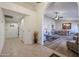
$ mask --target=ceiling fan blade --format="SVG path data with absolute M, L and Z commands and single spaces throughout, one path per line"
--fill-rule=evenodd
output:
M 59 19 L 64 17 L 62 16 L 57 15 L 60 13 L 56 12 L 55 11 L 56 16 L 53 18 L 51 19 L 57 20 L 61 20 Z
M 58 18 L 63 18 L 63 16 L 62 16 Z
M 56 18 L 51 18 L 54 19 Z

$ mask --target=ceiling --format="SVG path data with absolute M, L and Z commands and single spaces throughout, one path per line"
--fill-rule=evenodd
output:
M 59 16 L 63 16 L 64 17 L 60 20 L 64 19 L 65 20 L 79 20 L 78 17 L 78 7 L 76 2 L 53 2 L 49 4 L 46 10 L 46 11 L 45 15 L 49 17 L 54 18 L 56 16 L 55 12 L 59 12 Z
M 5 17 L 5 20 L 7 22 L 17 23 L 20 22 L 22 18 L 24 15 L 16 12 L 5 9 L 3 9 L 3 10 L 4 17 L 5 15 L 10 16 L 13 18 Z
M 16 4 L 26 8 L 30 9 L 34 11 L 36 10 L 37 6 L 39 3 L 37 2 L 13 2 Z

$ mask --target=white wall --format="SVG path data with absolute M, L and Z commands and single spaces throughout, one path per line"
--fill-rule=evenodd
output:
M 5 26 L 5 34 L 6 38 L 17 38 L 18 36 L 18 24 L 16 23 L 6 23 Z M 11 25 L 15 25 L 13 27 L 9 26 Z
M 23 18 L 19 24 L 19 39 L 23 41 L 24 41 L 23 36 L 24 38 L 24 20 Z
M 37 23 L 35 17 L 35 15 L 32 16 L 26 16 L 24 17 L 19 25 L 19 38 L 23 41 L 24 41 L 25 44 L 33 44 L 34 41 L 33 40 L 34 36 L 33 38 L 33 33 L 38 30 L 36 30 L 37 28 Z
M 62 21 L 64 20 L 59 20 L 61 21 L 56 21 L 56 27 L 57 29 L 55 30 L 62 30 L 62 24 L 65 23 L 71 23 L 71 27 L 70 31 L 73 32 L 78 32 L 78 26 L 77 28 L 78 21 L 66 20 Z
M 55 21 L 51 18 L 47 17 L 49 16 L 44 16 L 44 24 L 43 22 L 44 31 L 46 31 L 46 30 L 50 33 L 52 30 L 52 25 L 54 25 L 54 30 L 55 28 Z
M 43 25 L 42 24 L 43 30 L 43 34 L 42 38 L 43 36 L 43 41 L 47 40 L 46 39 L 44 35 L 47 30 L 51 36 L 52 26 L 53 24 L 54 28 L 52 29 L 55 29 L 55 21 L 51 18 L 47 16 L 44 16 Z
M 5 26 L 5 23 L 2 10 L 0 7 L 0 54 L 1 52 L 4 44 L 5 34 L 5 30 L 4 32 L 5 28 L 4 30 Z
M 33 44 L 33 33 L 38 30 L 36 30 L 37 28 L 37 23 L 34 15 L 32 16 L 25 16 L 24 19 L 24 42 L 27 44 Z
M 47 5 L 47 3 L 40 3 L 37 7 L 36 17 L 37 21 L 37 30 L 39 34 L 38 36 L 38 40 L 39 44 L 40 44 L 44 45 L 43 38 L 43 27 L 42 29 L 43 25 L 44 15 L 45 9 Z

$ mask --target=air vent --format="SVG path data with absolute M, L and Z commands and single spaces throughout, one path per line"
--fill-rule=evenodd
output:
M 40 2 L 35 2 L 38 3 L 42 3 Z
M 3 15 L 7 18 L 13 18 L 13 16 L 7 15 Z

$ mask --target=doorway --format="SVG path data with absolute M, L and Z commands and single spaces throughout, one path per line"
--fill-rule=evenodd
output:
M 21 21 L 24 16 L 24 15 L 16 12 L 5 9 L 3 9 L 3 12 L 5 20 L 5 38 L 8 39 L 15 38 L 19 38 L 19 33 L 20 29 L 18 28 L 21 26 L 19 26 L 21 23 Z
M 7 57 L 8 56 L 12 55 L 12 52 L 14 52 L 14 50 L 18 49 L 15 47 L 20 47 L 18 46 L 23 45 L 22 41 L 20 39 L 24 40 L 23 39 L 22 37 L 21 39 L 22 35 L 21 37 L 19 36 L 24 34 L 21 32 L 20 32 L 22 29 L 24 25 L 23 24 L 25 23 L 21 22 L 25 19 L 23 19 L 25 15 L 9 10 L 5 9 L 2 9 L 4 18 L 5 20 L 5 40 L 3 48 L 1 54 L 3 56 L 5 56 L 5 53 Z M 14 55 L 15 55 L 15 54 L 14 53 Z

